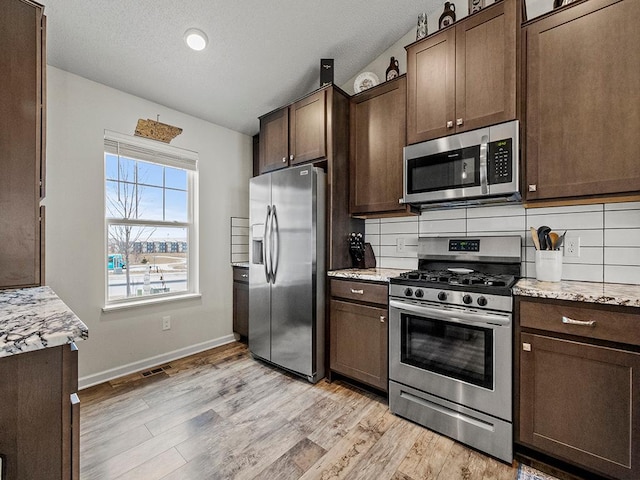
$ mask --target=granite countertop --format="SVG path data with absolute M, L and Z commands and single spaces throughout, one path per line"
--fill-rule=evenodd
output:
M 49 286 L 7 290 L 0 291 L 0 358 L 26 352 L 67 344 L 88 338 L 88 328 L 55 293 Z
M 375 281 L 382 282 L 388 282 L 390 278 L 395 277 L 404 272 L 410 271 L 412 269 L 381 268 L 377 268 L 361 269 L 354 268 L 350 269 L 345 269 L 329 271 L 327 273 L 328 277 Z
M 543 298 L 622 306 L 633 307 L 640 307 L 640 285 L 574 281 L 544 282 L 529 278 L 518 280 L 512 291 L 514 295 Z

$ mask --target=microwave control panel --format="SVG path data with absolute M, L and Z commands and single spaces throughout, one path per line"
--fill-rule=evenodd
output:
M 508 183 L 512 181 L 513 175 L 513 156 L 512 139 L 508 138 L 501 140 L 495 141 L 488 143 L 488 178 L 489 184 L 493 184 Z

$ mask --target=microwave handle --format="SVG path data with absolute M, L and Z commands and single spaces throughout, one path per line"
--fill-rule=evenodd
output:
M 488 181 L 488 167 L 487 163 L 488 151 L 488 143 L 489 139 L 488 135 L 484 135 L 481 137 L 480 154 L 480 178 L 481 194 L 489 194 Z

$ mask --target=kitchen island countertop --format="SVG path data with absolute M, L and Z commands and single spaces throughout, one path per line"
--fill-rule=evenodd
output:
M 6 290 L 0 290 L 0 357 L 4 357 L 36 350 L 67 344 L 88 338 L 88 328 L 55 293 L 49 286 Z
M 411 269 L 381 268 L 376 268 L 362 269 L 352 268 L 350 269 L 345 269 L 329 271 L 327 273 L 328 277 L 336 278 L 373 281 L 384 282 L 389 282 L 389 279 L 397 276 L 404 272 L 411 271 Z
M 537 281 L 531 278 L 523 278 L 517 282 L 513 289 L 513 294 L 521 296 L 563 300 L 640 308 L 640 285 L 593 282 L 572 281 L 550 282 Z

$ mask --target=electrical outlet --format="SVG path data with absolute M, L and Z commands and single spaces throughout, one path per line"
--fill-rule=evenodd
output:
M 171 317 L 169 316 L 163 316 L 162 319 L 162 329 L 163 331 L 170 330 L 171 328 Z
M 403 253 L 405 250 L 405 239 L 400 237 L 396 239 L 396 252 L 399 253 Z
M 564 240 L 564 257 L 580 257 L 580 237 L 566 237 Z

